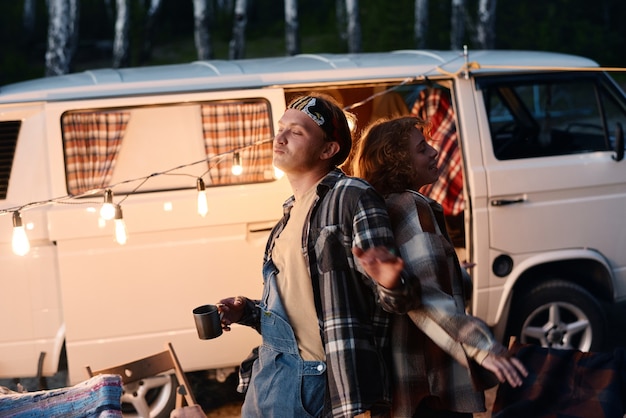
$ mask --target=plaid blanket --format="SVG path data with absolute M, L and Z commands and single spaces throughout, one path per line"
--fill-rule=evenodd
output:
M 4 391 L 0 398 L 0 417 L 23 418 L 47 417 L 52 418 L 97 418 L 122 417 L 121 408 L 121 397 L 122 393 L 121 376 L 115 375 L 98 375 L 71 387 L 24 393 Z
M 612 352 L 583 352 L 575 350 L 561 350 L 544 348 L 534 345 L 526 345 L 515 343 L 509 351 L 522 361 L 529 371 L 529 375 L 520 388 L 513 388 L 508 385 L 500 385 L 495 399 L 492 417 L 499 418 L 622 418 L 626 412 L 626 349 L 620 347 Z

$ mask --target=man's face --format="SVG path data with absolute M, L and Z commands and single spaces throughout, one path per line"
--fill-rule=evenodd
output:
M 312 119 L 300 110 L 292 109 L 287 109 L 279 121 L 279 129 L 274 139 L 273 146 L 273 155 L 274 165 L 286 173 L 307 172 L 319 167 L 321 164 L 328 165 L 327 161 L 322 159 L 321 157 L 328 144 L 324 139 L 324 132 Z

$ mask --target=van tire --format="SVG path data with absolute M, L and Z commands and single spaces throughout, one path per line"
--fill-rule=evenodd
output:
M 165 375 L 159 375 L 143 379 L 138 385 L 132 386 L 123 385 L 122 404 L 122 411 L 124 418 L 142 418 L 138 412 L 138 408 L 149 408 L 149 418 L 168 418 L 176 405 L 176 396 L 177 380 L 174 374 L 169 374 Z
M 605 311 L 595 297 L 585 289 L 577 284 L 558 279 L 551 279 L 522 294 L 514 301 L 511 313 L 511 330 L 510 335 L 515 335 L 521 344 L 539 344 L 544 347 L 549 347 L 559 349 L 574 349 L 582 351 L 600 351 L 605 347 L 607 335 Z

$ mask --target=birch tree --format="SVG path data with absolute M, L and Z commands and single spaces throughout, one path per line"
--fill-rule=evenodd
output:
M 477 40 L 479 47 L 485 49 L 493 49 L 495 46 L 495 30 L 496 4 L 497 0 L 479 0 L 478 13 Z
M 35 26 L 35 13 L 36 7 L 35 0 L 25 0 L 23 10 L 23 26 L 25 34 L 26 39 L 32 38 Z
M 229 60 L 243 58 L 245 54 L 245 31 L 247 23 L 247 0 L 236 0 L 234 10 L 233 33 L 229 46 Z
M 346 5 L 345 0 L 335 0 L 336 24 L 337 32 L 341 41 L 344 42 L 347 40 L 347 32 L 346 9 Z
M 152 54 L 152 44 L 154 36 L 156 21 L 161 9 L 162 1 L 160 0 L 150 0 L 150 4 L 146 14 L 144 28 L 144 34 L 140 58 L 140 62 L 143 63 L 147 62 L 150 58 Z
M 48 0 L 48 8 L 49 20 L 47 42 L 47 48 L 45 56 L 45 75 L 49 76 L 65 74 L 69 73 L 71 62 L 77 46 L 79 10 L 78 0 Z
M 193 0 L 194 18 L 194 36 L 195 44 L 199 60 L 207 60 L 213 58 L 213 54 L 210 29 L 211 31 L 211 20 L 212 16 L 211 9 L 211 0 Z
M 465 0 L 452 0 L 451 21 L 451 31 L 450 48 L 453 50 L 460 50 L 463 44 L 465 33 Z
M 429 16 L 428 14 L 429 0 L 415 0 L 414 17 L 414 32 L 415 44 L 417 49 L 423 49 L 427 47 L 427 42 L 428 20 Z
M 116 0 L 116 15 L 113 48 L 113 67 L 116 68 L 125 67 L 129 65 L 130 59 L 130 42 L 129 38 L 130 24 L 130 0 Z
M 295 0 L 284 0 L 285 30 L 286 49 L 287 55 L 291 56 L 300 53 L 299 23 L 297 1 Z
M 346 0 L 347 29 L 348 47 L 348 51 L 351 53 L 361 52 L 361 31 L 359 13 L 359 4 L 358 0 Z

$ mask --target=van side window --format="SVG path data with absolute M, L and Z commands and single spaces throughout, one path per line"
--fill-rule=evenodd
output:
M 206 150 L 206 156 L 209 161 L 216 160 L 214 164 L 209 163 L 209 185 L 218 185 L 267 181 L 273 179 L 274 175 L 272 161 L 272 136 L 271 124 L 268 106 L 263 102 L 254 102 L 250 103 L 238 102 L 218 103 L 201 104 L 203 136 Z M 243 172 L 239 175 L 233 174 L 232 167 L 235 158 L 239 158 Z
M 64 151 L 65 151 L 66 178 L 69 195 L 77 195 L 95 189 L 107 187 L 110 181 L 124 135 L 130 116 L 130 112 L 76 112 L 64 114 L 62 118 Z
M 21 121 L 8 121 L 4 122 L 0 122 L 0 200 L 6 199 L 13 161 L 18 136 L 21 125 Z
M 598 81 L 596 77 L 559 77 L 552 75 L 543 77 L 537 75 L 533 78 L 512 78 L 484 83 L 484 97 L 488 116 L 494 155 L 498 160 L 505 160 L 585 153 L 611 150 L 612 132 L 615 127 L 607 116 L 608 109 L 615 113 L 621 113 L 621 119 L 624 120 L 624 109 L 618 110 L 618 105 Z
M 268 102 L 261 99 L 248 100 L 166 104 L 120 108 L 73 110 L 64 113 L 61 119 L 68 191 L 71 196 L 115 186 L 115 193 L 141 192 L 195 188 L 197 177 L 203 178 L 206 187 L 269 181 L 275 180 L 272 162 L 272 122 Z M 232 169 L 235 156 L 241 163 L 242 173 L 234 174 Z

